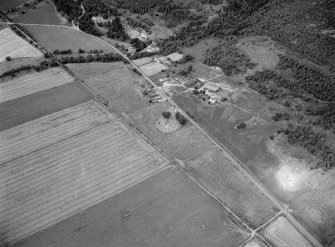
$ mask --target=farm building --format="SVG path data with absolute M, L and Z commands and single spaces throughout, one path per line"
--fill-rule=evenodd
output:
M 183 57 L 183 55 L 177 52 L 173 53 L 167 56 L 167 58 L 174 62 L 176 62 L 182 59 Z
M 103 17 L 99 16 L 95 16 L 97 17 L 93 16 L 92 19 L 94 21 L 98 23 L 104 22 L 104 21 Z
M 204 89 L 209 91 L 212 92 L 218 92 L 220 90 L 220 86 L 219 86 L 216 84 L 212 82 L 210 82 L 206 83 L 203 87 Z

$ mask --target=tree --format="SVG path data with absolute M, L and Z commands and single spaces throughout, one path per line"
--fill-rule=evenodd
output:
M 171 112 L 167 111 L 164 111 L 162 114 L 162 115 L 165 119 L 169 119 L 171 116 Z
M 246 123 L 243 122 L 236 127 L 238 129 L 245 129 L 247 127 Z
M 180 112 L 176 112 L 175 115 L 175 117 L 177 120 L 181 125 L 185 125 L 186 123 L 186 119 Z
M 4 59 L 7 61 L 11 61 L 11 57 L 9 56 L 8 56 Z

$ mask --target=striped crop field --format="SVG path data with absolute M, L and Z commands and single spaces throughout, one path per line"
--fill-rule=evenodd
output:
M 33 73 L 11 80 L 4 83 L 0 84 L 0 103 L 8 101 L 39 92 L 56 87 L 72 82 L 73 78 L 62 69 L 60 68 L 53 68 L 41 72 L 37 72 Z
M 5 61 L 5 58 L 8 56 L 12 58 L 17 57 L 42 57 L 43 55 L 38 49 L 32 46 L 27 42 L 23 39 L 17 35 L 9 28 L 6 28 L 0 31 L 0 62 Z
M 58 142 L 103 124 L 115 118 L 114 116 L 98 103 L 92 100 L 85 103 L 46 116 L 1 132 L 0 133 L 0 164 L 2 164 L 9 161 Z
M 277 219 L 266 228 L 264 232 L 264 236 L 270 241 L 278 247 L 312 247 L 312 245 L 293 227 L 287 219 L 283 217 L 280 217 Z
M 0 229 L 2 240 L 6 243 L 13 243 L 53 225 L 98 203 L 124 190 L 169 167 L 169 160 L 127 127 L 118 121 L 111 121 L 62 141 L 5 163 L 0 166 Z M 56 134 L 49 138 L 58 138 Z M 25 140 L 28 146 L 29 140 Z

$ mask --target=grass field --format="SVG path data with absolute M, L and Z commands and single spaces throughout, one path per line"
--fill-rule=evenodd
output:
M 37 72 L 14 79 L 1 84 L 0 85 L 0 103 L 8 101 L 39 92 L 55 87 L 63 85 L 72 82 L 73 78 L 69 75 L 62 69 L 58 68 L 51 68 L 53 69 L 46 70 L 42 72 Z
M 78 247 L 101 246 L 126 247 L 137 247 L 141 246 L 150 247 L 184 246 L 201 247 L 228 247 L 237 246 L 245 240 L 248 236 L 247 232 L 236 223 L 226 211 L 215 201 L 202 191 L 182 173 L 175 169 L 168 169 L 105 201 L 47 230 L 17 244 L 16 247 L 44 246 L 55 247 L 65 246 Z
M 230 208 L 233 212 L 243 219 L 249 226 L 255 229 L 265 223 L 274 216 L 278 211 L 273 203 L 257 189 L 257 187 L 235 167 L 229 159 L 225 157 L 216 150 L 213 150 L 205 153 L 194 159 L 187 161 L 185 171 L 190 174 L 213 194 L 217 198 L 225 205 Z
M 212 149 L 210 142 L 202 135 L 197 131 L 195 127 L 188 123 L 177 131 L 169 134 L 165 134 L 158 130 L 155 125 L 157 121 L 161 116 L 163 111 L 167 110 L 171 107 L 169 103 L 166 102 L 162 102 L 146 108 L 144 108 L 130 115 L 132 125 L 143 133 L 156 145 L 167 154 L 172 157 L 182 160 L 191 159 L 196 157 L 203 153 Z
M 98 63 L 91 63 L 89 64 L 78 64 L 68 65 L 69 68 L 80 78 L 98 95 L 108 102 L 109 106 L 121 112 L 128 113 L 134 112 L 145 107 L 149 106 L 149 104 L 143 96 L 139 82 L 143 79 L 122 63 L 108 64 L 109 65 Z
M 293 227 L 287 219 L 283 217 L 280 217 L 277 219 L 266 228 L 264 232 L 265 237 L 278 247 L 312 247 L 312 245 Z
M 18 6 L 28 1 L 29 0 L 0 0 L 0 11 L 1 11 L 13 8 Z
M 2 154 L 0 158 L 0 163 L 4 163 L 18 157 L 20 157 L 42 148 L 53 144 L 77 134 L 79 134 L 109 121 L 115 117 L 108 112 L 98 103 L 94 101 L 90 101 L 80 105 L 60 111 L 10 129 L 0 132 L 0 153 Z
M 43 54 L 36 48 L 32 46 L 23 39 L 17 35 L 9 28 L 6 28 L 0 31 L 0 62 L 5 61 L 6 56 L 13 57 L 41 57 Z
M 190 55 L 196 58 L 196 60 L 201 61 L 203 61 L 205 56 L 206 51 L 207 49 L 211 49 L 218 45 L 219 43 L 219 39 L 206 39 L 199 42 L 195 45 L 190 47 L 187 47 L 182 49 L 183 53 Z
M 77 81 L 54 88 L 30 95 L 13 100 L 2 103 L 0 103 L 0 131 L 8 129 L 44 116 L 82 103 L 90 100 L 93 96 Z
M 97 38 L 87 34 L 75 30 L 70 28 L 64 27 L 55 27 L 39 26 L 25 26 L 25 29 L 36 39 L 39 44 L 50 52 L 52 52 L 55 50 L 66 50 L 71 49 L 74 53 L 80 48 L 86 51 L 93 50 L 97 50 L 112 51 L 111 47 L 102 41 Z
M 141 66 L 149 63 L 152 62 L 153 59 L 150 57 L 142 57 L 144 58 L 140 58 L 132 61 L 138 66 Z
M 0 176 L 3 178 L 1 182 L 4 187 L 0 192 L 0 196 L 5 202 L 0 205 L 1 225 L 2 236 L 6 242 L 12 243 L 48 227 L 64 219 L 104 200 L 143 180 L 167 167 L 168 160 L 118 121 L 104 124 L 93 129 L 78 135 L 75 129 L 82 128 L 80 120 L 72 130 L 73 136 L 50 146 L 48 141 L 41 136 L 31 143 L 29 138 L 27 141 L 18 140 L 16 144 L 21 146 L 24 141 L 26 145 L 46 145 L 44 148 L 12 160 L 0 166 Z M 60 128 L 55 135 L 64 135 L 65 128 Z M 53 127 L 57 128 L 56 122 Z M 34 137 L 38 136 L 37 132 Z
M 167 68 L 166 66 L 160 63 L 156 62 L 151 62 L 153 63 L 150 63 L 140 66 L 140 68 L 146 75 L 151 76 L 159 73 L 163 70 L 166 70 Z
M 67 22 L 66 18 L 62 17 L 57 13 L 52 1 L 43 1 L 36 6 L 36 8 L 30 8 L 26 9 L 24 15 L 20 12 L 14 14 L 14 15 L 10 16 L 11 18 L 14 22 L 32 24 L 38 24 L 59 25 L 71 25 Z
M 247 243 L 248 244 L 243 245 L 243 247 L 266 247 L 268 246 L 259 240 L 255 238 L 254 239 Z

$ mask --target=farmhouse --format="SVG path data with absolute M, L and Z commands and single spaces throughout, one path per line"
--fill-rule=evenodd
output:
M 104 22 L 104 21 L 103 17 L 99 16 L 95 16 L 97 17 L 93 16 L 92 19 L 94 21 L 98 23 Z

